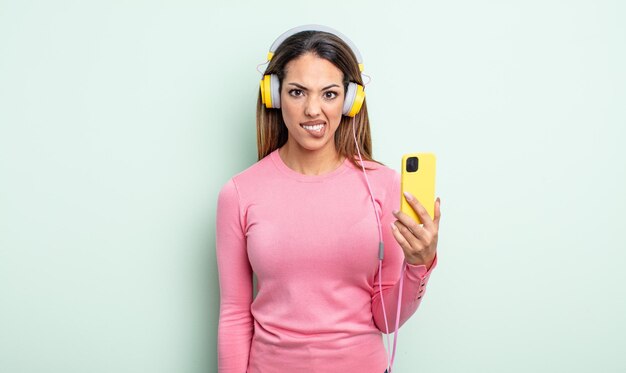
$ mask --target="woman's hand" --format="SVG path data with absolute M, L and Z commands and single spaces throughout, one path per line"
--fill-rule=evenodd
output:
M 396 240 L 403 249 L 407 263 L 414 265 L 425 265 L 429 270 L 435 258 L 438 238 L 439 223 L 441 215 L 440 210 L 440 200 L 438 197 L 435 203 L 434 219 L 431 218 L 426 210 L 423 206 L 415 197 L 408 193 L 404 193 L 407 201 L 419 217 L 424 224 L 419 224 L 408 215 L 400 211 L 392 211 L 397 220 L 391 224 L 392 231 Z

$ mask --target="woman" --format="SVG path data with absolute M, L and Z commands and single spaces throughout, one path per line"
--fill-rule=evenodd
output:
M 430 273 L 436 265 L 436 250 L 440 215 L 439 198 L 435 204 L 435 216 L 432 220 L 417 200 L 407 198 L 422 220 L 423 226 L 399 210 L 399 173 L 373 160 L 367 107 L 359 86 L 363 84 L 357 50 L 345 36 L 324 26 L 308 25 L 287 31 L 273 44 L 257 107 L 258 162 L 232 178 L 221 190 L 218 198 L 216 244 L 221 299 L 218 338 L 218 364 L 220 373 L 325 372 L 382 373 L 391 366 L 380 334 L 393 332 L 415 312 L 421 302 Z M 252 272 L 258 276 L 257 296 L 253 299 Z M 378 257 L 380 240 L 384 243 L 384 259 Z M 399 318 L 397 302 L 401 302 Z

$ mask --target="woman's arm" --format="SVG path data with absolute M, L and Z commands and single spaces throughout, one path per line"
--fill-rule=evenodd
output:
M 220 296 L 220 311 L 218 331 L 218 373 L 245 373 L 247 369 L 251 342 L 253 331 L 253 320 L 250 310 L 252 299 L 252 271 L 247 255 L 245 235 L 238 193 L 234 181 L 230 180 L 221 190 L 218 198 L 216 224 L 216 252 L 219 276 Z
M 400 322 L 399 326 L 403 325 L 415 312 L 423 299 L 431 272 L 436 267 L 437 261 L 436 255 L 429 268 L 425 265 L 414 265 L 406 263 L 404 252 L 394 237 L 391 226 L 396 219 L 392 211 L 399 210 L 400 202 L 400 175 L 396 172 L 391 188 L 387 188 L 387 194 L 382 207 L 381 225 L 383 230 L 384 256 L 382 267 L 382 282 L 379 281 L 379 273 L 375 275 L 372 299 L 372 312 L 375 324 L 383 333 L 387 333 L 379 289 L 379 282 L 382 287 L 385 308 L 388 324 L 388 332 L 392 334 L 395 330 L 398 300 L 398 296 L 400 289 L 400 276 L 403 265 L 405 268 L 401 302 Z

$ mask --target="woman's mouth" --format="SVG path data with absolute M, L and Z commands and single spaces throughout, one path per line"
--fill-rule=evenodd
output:
M 300 124 L 301 127 L 314 137 L 318 138 L 322 138 L 324 136 L 326 128 L 326 123 L 322 122 L 318 122 L 320 123 L 308 124 Z

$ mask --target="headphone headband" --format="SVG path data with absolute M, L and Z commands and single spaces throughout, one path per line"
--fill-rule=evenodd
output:
M 296 27 L 286 31 L 277 38 L 272 44 L 268 53 L 268 60 L 270 62 L 276 50 L 282 43 L 285 40 L 289 37 L 301 31 L 320 31 L 332 34 L 343 40 L 350 48 L 355 55 L 359 66 L 360 71 L 363 71 L 363 59 L 356 45 L 346 36 L 340 32 L 327 26 L 315 24 L 309 24 Z

